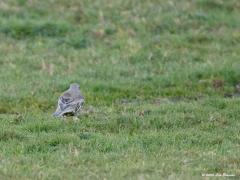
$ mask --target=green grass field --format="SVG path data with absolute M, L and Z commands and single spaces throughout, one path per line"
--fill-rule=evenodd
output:
M 202 174 L 225 174 L 240 176 L 240 94 L 235 87 L 240 81 L 240 0 L 234 0 L 108 0 L 0 0 L 0 179 L 174 179 L 201 179 Z M 85 112 L 77 120 L 72 118 L 58 119 L 52 117 L 59 96 L 73 82 L 79 83 L 85 99 Z

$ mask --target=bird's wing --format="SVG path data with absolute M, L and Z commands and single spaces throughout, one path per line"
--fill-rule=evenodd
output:
M 70 93 L 70 92 L 67 92 L 63 93 L 63 95 L 58 99 L 60 99 L 62 103 L 67 104 L 72 102 L 73 100 L 74 102 L 74 98 L 73 94 Z
M 65 114 L 66 113 L 74 112 L 77 111 L 82 108 L 82 107 L 84 103 L 84 98 L 80 95 L 76 97 L 73 97 L 61 96 L 58 101 L 58 106 L 56 112 L 53 114 L 58 117 L 59 117 Z
M 80 103 L 81 105 L 84 101 L 84 97 L 79 94 L 76 95 L 75 93 L 75 95 L 71 93 L 67 92 L 66 92 L 59 98 L 58 103 L 61 109 L 63 110 L 70 106 L 75 106 L 73 105 Z

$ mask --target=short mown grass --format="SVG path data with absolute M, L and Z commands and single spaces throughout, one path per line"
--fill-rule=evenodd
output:
M 240 83 L 240 18 L 240 1 L 236 0 L 221 1 L 221 0 L 172 1 L 156 0 L 120 0 L 116 1 L 100 0 L 57 0 L 48 1 L 26 0 L 1 0 L 0 5 L 0 151 L 0 179 L 178 179 L 201 178 L 202 174 L 232 174 L 237 178 L 240 174 L 239 144 L 240 124 L 240 95 L 236 85 Z M 83 114 L 77 118 L 56 119 L 52 117 L 59 95 L 73 82 L 79 83 L 86 100 Z

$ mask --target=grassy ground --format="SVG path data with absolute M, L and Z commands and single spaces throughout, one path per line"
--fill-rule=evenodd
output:
M 225 173 L 240 176 L 240 136 L 240 99 L 235 88 L 240 80 L 240 0 L 174 0 L 170 1 L 160 0 L 84 0 L 80 1 L 74 0 L 1 0 L 0 5 L 0 173 L 1 179 L 141 179 L 190 179 L 194 176 L 201 179 L 201 173 Z M 54 119 L 51 114 L 55 109 L 58 96 L 73 82 L 79 83 L 86 100 L 85 109 L 89 111 L 76 120 L 69 118 L 64 120 Z

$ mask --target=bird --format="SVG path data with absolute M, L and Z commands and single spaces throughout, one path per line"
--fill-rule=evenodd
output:
M 81 94 L 80 90 L 80 86 L 76 83 L 72 83 L 67 91 L 63 92 L 63 94 L 59 97 L 56 111 L 53 114 L 54 117 L 61 117 L 65 116 L 69 114 L 75 116 L 79 115 L 78 114 L 82 109 L 84 102 L 84 98 Z
M 238 93 L 240 93 L 240 83 L 235 86 L 235 91 Z

